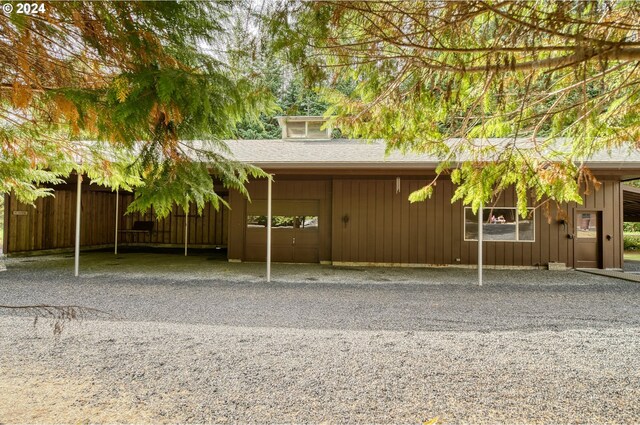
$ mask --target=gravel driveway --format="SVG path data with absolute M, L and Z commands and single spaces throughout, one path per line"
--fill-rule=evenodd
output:
M 274 266 L 275 283 L 262 283 L 262 265 L 232 265 L 202 257 L 122 255 L 117 261 L 105 254 L 83 255 L 83 278 L 72 278 L 70 258 L 60 257 L 7 261 L 7 271 L 0 273 L 0 304 L 78 304 L 105 310 L 114 316 L 90 319 L 68 325 L 61 336 L 54 337 L 49 323 L 12 315 L 0 316 L 0 423 L 29 422 L 338 422 L 417 423 L 437 417 L 441 423 L 638 423 L 640 414 L 640 284 L 570 271 L 487 271 L 483 288 L 474 287 L 475 271 L 459 269 L 339 269 L 316 266 Z

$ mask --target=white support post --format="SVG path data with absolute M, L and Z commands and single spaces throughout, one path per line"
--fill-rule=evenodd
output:
M 184 255 L 187 256 L 188 250 L 188 231 L 189 215 L 188 211 L 185 211 L 185 228 L 184 247 Z
M 483 269 L 482 271 L 483 263 L 483 220 L 484 222 L 483 215 L 483 203 L 481 203 L 478 214 L 478 282 L 479 286 L 483 286 Z
M 78 172 L 77 177 L 77 194 L 76 211 L 75 246 L 75 252 L 74 273 L 77 278 L 79 275 L 79 255 L 80 243 L 81 209 L 81 196 L 82 174 Z
M 267 270 L 267 282 L 271 282 L 271 233 L 272 211 L 272 175 L 268 180 L 268 189 L 267 212 L 267 250 L 266 254 Z
M 115 231 L 114 254 L 117 255 L 118 251 L 118 235 L 119 213 L 119 192 L 117 188 L 116 192 L 115 213 Z

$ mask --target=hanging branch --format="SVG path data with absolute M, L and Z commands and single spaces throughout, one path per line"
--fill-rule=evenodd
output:
M 73 321 L 79 321 L 90 318 L 108 317 L 112 317 L 112 314 L 101 310 L 87 307 L 72 305 L 62 306 L 54 305 L 41 304 L 37 305 L 26 305 L 22 306 L 0 305 L 0 309 L 3 309 L 34 317 L 34 327 L 40 318 L 52 320 L 53 331 L 54 335 L 60 335 L 64 329 L 65 325 Z

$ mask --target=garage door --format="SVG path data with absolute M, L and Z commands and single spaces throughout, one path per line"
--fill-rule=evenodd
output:
M 272 200 L 272 261 L 277 262 L 308 263 L 319 263 L 319 200 Z M 255 200 L 247 206 L 245 261 L 266 261 L 266 243 L 267 205 L 265 200 Z

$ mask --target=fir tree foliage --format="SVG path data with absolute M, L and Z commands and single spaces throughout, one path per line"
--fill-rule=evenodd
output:
M 326 114 L 330 106 L 321 93 L 323 88 L 328 85 L 328 81 L 318 80 L 314 81 L 307 79 L 304 71 L 296 64 L 291 63 L 287 58 L 289 51 L 296 49 L 290 42 L 285 49 L 276 48 L 272 34 L 268 29 L 272 15 L 277 9 L 277 3 L 267 2 L 259 3 L 260 11 L 252 11 L 250 7 L 237 6 L 234 13 L 235 19 L 230 31 L 229 43 L 230 47 L 230 61 L 237 73 L 251 79 L 260 79 L 276 101 L 276 108 L 270 112 L 260 114 L 259 119 L 244 119 L 237 127 L 236 138 L 245 140 L 258 139 L 281 139 L 281 129 L 276 118 L 279 115 L 291 116 L 298 115 L 322 116 Z M 338 90 L 347 94 L 352 88 L 347 85 L 338 85 Z M 253 27 L 253 32 L 247 29 Z
M 261 114 L 258 121 L 246 119 L 237 126 L 237 138 L 246 140 L 257 139 L 281 139 L 281 129 L 275 116 L 280 115 L 290 116 L 299 115 L 324 116 L 329 108 L 329 103 L 323 99 L 319 89 L 312 87 L 305 86 L 302 76 L 302 72 L 297 72 L 292 68 L 286 71 L 287 64 L 270 59 L 264 62 L 266 68 L 262 74 L 270 89 L 271 93 L 276 100 L 277 110 L 269 114 Z
M 613 148 L 632 150 L 640 148 L 640 3 L 633 1 L 464 2 L 408 1 L 329 1 L 282 3 L 271 17 L 276 46 L 287 49 L 290 60 L 304 65 L 309 79 L 356 82 L 355 89 L 346 95 L 333 87 L 323 90 L 324 99 L 332 105 L 327 114 L 337 117 L 335 125 L 352 137 L 387 140 L 387 150 L 426 152 L 441 159 L 437 174 L 450 173 L 458 187 L 453 200 L 461 199 L 476 210 L 481 203 L 490 204 L 506 187 L 516 187 L 520 213 L 525 214 L 528 203 L 582 201 L 581 195 L 599 186 L 584 163 L 596 152 Z M 431 194 L 438 177 L 410 196 L 412 201 L 423 200 Z
M 167 214 L 174 203 L 184 206 L 195 203 L 200 210 L 206 202 L 221 203 L 208 170 L 225 185 L 246 194 L 244 184 L 249 176 L 266 176 L 260 170 L 233 160 L 222 141 L 234 136 L 237 123 L 248 117 L 257 120 L 260 112 L 273 110 L 274 104 L 269 90 L 258 79 L 235 75 L 220 51 L 232 7 L 232 2 L 167 1 L 149 2 L 77 2 L 45 2 L 46 13 L 41 15 L 0 14 L 0 89 L 0 167 L 0 191 L 15 193 L 19 200 L 28 202 L 51 193 L 45 185 L 59 182 L 74 170 L 87 174 L 96 182 L 115 189 L 136 189 L 136 198 L 129 210 L 144 211 L 153 205 L 159 216 Z M 199 146 L 197 155 L 184 146 L 186 140 L 209 140 Z

